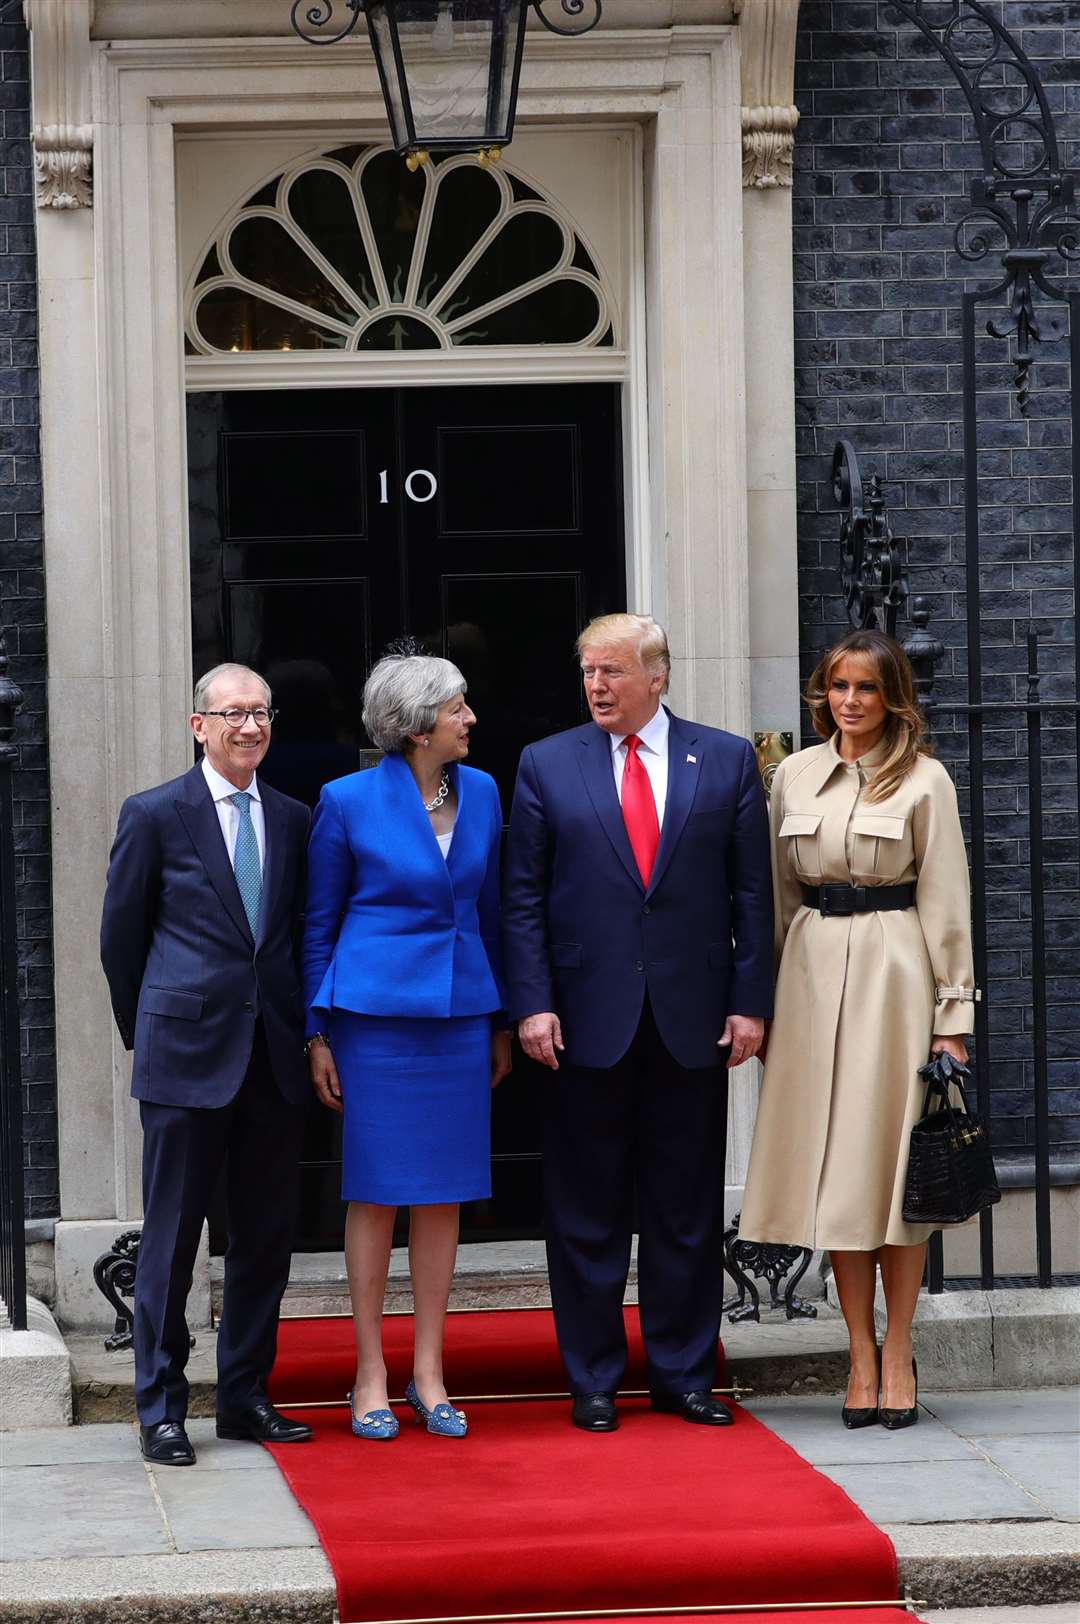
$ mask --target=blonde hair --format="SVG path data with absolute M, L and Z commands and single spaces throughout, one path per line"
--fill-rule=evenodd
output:
M 894 639 L 872 628 L 849 633 L 824 655 L 808 681 L 805 697 L 815 731 L 826 740 L 838 730 L 829 703 L 830 688 L 837 665 L 850 655 L 868 660 L 887 712 L 884 736 L 887 755 L 875 772 L 865 799 L 876 803 L 893 794 L 914 766 L 919 755 L 929 755 L 933 750 L 926 736 L 925 721 L 917 703 L 914 674 L 906 654 Z
M 663 627 L 652 616 L 633 613 L 617 613 L 594 618 L 583 630 L 575 643 L 579 658 L 586 647 L 608 648 L 623 642 L 634 642 L 643 667 L 655 669 L 659 667 L 664 673 L 664 690 L 668 687 L 671 665 L 667 636 Z

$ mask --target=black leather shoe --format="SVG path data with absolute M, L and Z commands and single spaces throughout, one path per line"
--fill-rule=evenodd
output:
M 313 1439 L 313 1431 L 307 1424 L 290 1420 L 280 1414 L 267 1400 L 263 1399 L 252 1404 L 242 1411 L 216 1414 L 216 1431 L 218 1438 L 279 1444 L 303 1442 Z
M 734 1418 L 727 1407 L 705 1389 L 682 1394 L 652 1392 L 651 1405 L 654 1410 L 680 1415 L 685 1421 L 715 1426 L 725 1426 L 733 1424 Z
M 594 1393 L 574 1395 L 572 1402 L 572 1421 L 575 1426 L 591 1432 L 608 1432 L 616 1430 L 619 1425 L 613 1396 L 606 1393 L 598 1392 Z
M 140 1426 L 140 1447 L 143 1458 L 156 1466 L 183 1466 L 196 1464 L 196 1456 L 182 1423 L 175 1420 L 167 1419 L 158 1423 Z
M 844 1406 L 841 1413 L 843 1426 L 850 1430 L 856 1430 L 879 1424 L 879 1411 L 877 1407 L 861 1407 L 851 1408 Z

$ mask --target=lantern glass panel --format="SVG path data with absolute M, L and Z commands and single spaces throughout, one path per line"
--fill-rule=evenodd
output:
M 523 42 L 527 0 L 367 0 L 365 8 L 370 40 L 376 55 L 395 146 L 399 150 L 449 148 L 467 150 L 507 144 L 512 136 L 514 109 Z

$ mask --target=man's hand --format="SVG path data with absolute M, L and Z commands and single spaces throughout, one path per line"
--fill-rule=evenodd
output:
M 518 1022 L 518 1037 L 526 1054 L 532 1059 L 553 1070 L 560 1069 L 556 1053 L 564 1049 L 559 1018 L 552 1012 L 542 1012 L 523 1018 Z
M 765 1031 L 764 1018 L 732 1014 L 728 1016 L 718 1046 L 723 1047 L 730 1046 L 731 1053 L 726 1063 L 728 1069 L 733 1069 L 758 1053 L 762 1045 Z
M 503 1030 L 497 1030 L 492 1032 L 491 1045 L 491 1086 L 493 1090 L 512 1070 L 510 1032 Z
M 343 1103 L 339 1078 L 330 1046 L 324 1042 L 313 1042 L 308 1052 L 309 1066 L 313 1086 L 318 1098 L 323 1105 L 339 1113 L 343 1113 Z

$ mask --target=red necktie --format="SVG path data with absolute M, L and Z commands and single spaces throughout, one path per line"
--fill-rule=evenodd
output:
M 648 887 L 657 852 L 660 834 L 655 802 L 649 776 L 638 754 L 641 741 L 636 735 L 630 735 L 625 741 L 627 753 L 622 783 L 622 812 L 630 843 L 644 887 Z

